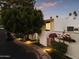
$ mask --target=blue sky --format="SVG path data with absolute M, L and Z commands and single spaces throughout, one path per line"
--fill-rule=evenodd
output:
M 77 11 L 79 14 L 79 0 L 37 0 L 36 5 L 35 3 L 35 8 L 40 9 L 41 9 L 44 15 L 44 19 L 47 19 L 51 17 L 52 15 L 52 17 L 58 15 L 59 16 L 63 16 L 67 17 L 70 12 Z

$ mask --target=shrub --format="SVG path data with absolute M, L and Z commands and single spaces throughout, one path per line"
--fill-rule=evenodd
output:
M 52 45 L 52 47 L 56 49 L 58 51 L 64 54 L 65 53 L 67 52 L 67 47 L 69 46 L 64 43 L 58 42 L 53 42 Z
M 50 55 L 52 59 L 73 59 L 71 58 L 67 56 L 66 56 L 60 52 L 58 51 L 56 51 L 50 54 L 48 55 Z
M 24 34 L 20 33 L 14 35 L 18 38 L 23 38 L 24 36 Z

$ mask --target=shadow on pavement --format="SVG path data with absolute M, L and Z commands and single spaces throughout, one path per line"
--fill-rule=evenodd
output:
M 25 50 L 24 47 L 21 45 L 17 44 L 13 42 L 13 38 L 11 37 L 10 33 L 9 33 L 4 30 L 0 30 L 0 59 L 37 59 L 37 57 L 34 52 L 30 52 L 32 51 L 28 52 L 28 50 L 32 50 L 27 47 L 26 48 Z M 7 33 L 8 33 L 8 34 L 7 35 Z M 9 40 L 10 39 L 12 40 Z

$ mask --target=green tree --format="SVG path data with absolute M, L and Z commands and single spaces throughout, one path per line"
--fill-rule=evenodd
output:
M 1 18 L 3 19 L 3 24 L 6 30 L 11 32 L 18 33 L 22 33 L 20 32 L 24 33 L 24 28 L 25 22 L 23 21 L 26 21 L 21 19 L 21 18 L 18 10 L 14 8 L 15 9 L 6 9 L 5 13 L 4 11 L 5 15 Z
M 27 32 L 25 32 L 29 35 L 30 33 L 32 36 L 33 37 L 33 34 L 36 33 L 40 34 L 42 30 L 42 27 L 44 23 L 42 11 L 40 10 L 36 10 L 35 8 L 32 12 L 32 14 L 30 18 L 27 22 L 28 22 L 27 25 Z M 33 38 L 32 38 L 32 39 L 33 39 Z
M 32 13 L 31 17 L 29 21 L 30 22 L 29 27 L 30 30 L 28 31 L 31 33 L 36 33 L 34 32 L 40 33 L 42 28 L 43 23 L 44 25 L 43 15 L 41 11 L 42 10 L 38 10 L 34 9 Z
M 1 15 L 0 17 L 0 26 L 2 24 Z
M 34 34 L 35 32 L 40 33 L 41 32 L 41 28 L 43 24 L 43 15 L 41 10 L 38 10 L 34 9 L 35 0 L 4 0 L 0 1 L 0 2 L 2 10 L 1 13 L 1 17 L 3 21 L 4 22 L 2 22 L 5 28 L 6 29 L 11 32 L 16 33 L 20 33 L 29 35 L 30 34 Z
M 34 6 L 34 2 L 36 1 L 32 0 L 0 0 L 0 5 L 2 10 L 1 11 L 1 17 L 3 21 L 3 24 L 5 28 L 6 29 L 11 32 L 18 33 L 22 33 L 20 32 L 24 33 L 24 29 L 26 25 L 24 24 L 27 24 L 27 19 L 28 21 L 30 17 L 29 18 L 28 15 L 30 16 L 31 15 L 31 12 Z

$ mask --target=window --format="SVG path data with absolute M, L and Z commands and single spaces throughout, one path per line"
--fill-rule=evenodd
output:
M 51 30 L 51 24 L 52 23 L 48 22 L 46 24 L 46 29 L 47 31 Z
M 74 27 L 72 26 L 68 26 L 67 29 L 67 31 L 74 31 Z
M 78 28 L 74 28 L 74 31 L 78 31 Z

